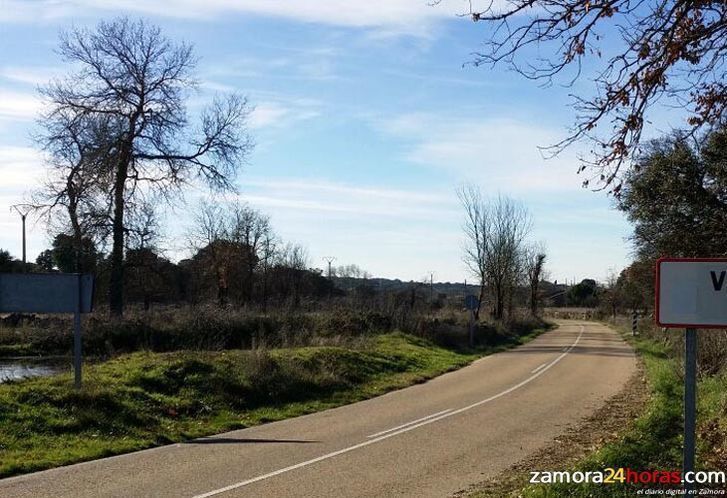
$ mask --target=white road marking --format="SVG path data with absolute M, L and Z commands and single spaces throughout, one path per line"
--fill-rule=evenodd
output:
M 586 328 L 581 324 L 580 332 L 573 344 L 565 348 L 564 352 L 538 372 L 534 374 L 517 384 L 497 394 L 453 411 L 450 411 L 415 424 L 406 426 L 400 429 L 336 451 L 265 474 L 202 494 L 196 495 L 192 498 L 207 498 L 252 484 L 285 473 L 356 450 L 415 429 L 483 405 L 508 394 L 524 386 L 539 377 L 565 357 L 579 342 Z
M 546 363 L 545 363 L 532 370 L 531 373 L 535 373 L 548 364 Z
M 367 436 L 367 438 L 373 438 L 402 428 L 437 416 L 448 412 L 453 409 L 448 409 L 414 420 L 406 423 L 387 430 L 382 431 L 371 435 Z

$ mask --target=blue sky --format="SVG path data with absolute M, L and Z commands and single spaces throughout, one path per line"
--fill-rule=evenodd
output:
M 215 93 L 235 91 L 247 95 L 256 107 L 249 124 L 257 146 L 238 178 L 240 199 L 269 214 L 280 237 L 308 247 L 311 266 L 323 267 L 322 256 L 336 256 L 336 264 L 357 264 L 374 275 L 417 280 L 433 271 L 437 281 L 460 281 L 469 277 L 462 262 L 462 213 L 454 190 L 465 182 L 477 184 L 489 195 L 506 194 L 523 201 L 534 217 L 533 241 L 543 241 L 549 252 L 548 269 L 552 279 L 605 278 L 611 268 L 618 271 L 629 261 L 629 226 L 606 195 L 581 188 L 582 178 L 575 174 L 577 147 L 546 161 L 537 148 L 563 138 L 574 116 L 566 87 L 541 88 L 504 68 L 463 66 L 481 44 L 483 27 L 455 15 L 466 11 L 468 3 L 450 0 L 434 7 L 420 0 L 389 0 L 361 2 L 301 0 L 297 2 L 265 0 L 227 0 L 148 2 L 142 0 L 2 1 L 0 18 L 0 246 L 20 256 L 19 218 L 8 211 L 43 174 L 43 160 L 30 139 L 39 105 L 35 87 L 67 71 L 55 52 L 59 30 L 73 26 L 94 25 L 98 20 L 122 14 L 150 19 L 172 39 L 192 42 L 200 59 L 197 73 L 202 89 L 190 102 L 191 113 Z M 191 219 L 180 209 L 170 215 L 165 241 L 172 259 L 188 256 L 183 234 Z M 29 259 L 33 259 L 49 242 L 42 225 L 29 230 Z M 192 205 L 201 192 L 192 190 L 186 197 Z M 576 91 L 588 91 L 588 81 L 578 81 Z

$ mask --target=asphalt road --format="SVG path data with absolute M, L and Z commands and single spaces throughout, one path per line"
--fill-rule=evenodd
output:
M 614 331 L 596 323 L 562 320 L 558 328 L 517 349 L 486 357 L 463 369 L 439 377 L 428 382 L 362 402 L 301 417 L 197 440 L 12 478 L 0 481 L 0 496 L 7 497 L 167 497 L 252 497 L 447 496 L 494 475 L 539 449 L 600 406 L 624 385 L 636 368 L 634 353 Z

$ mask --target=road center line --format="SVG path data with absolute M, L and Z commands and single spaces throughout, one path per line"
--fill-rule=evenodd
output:
M 546 363 L 545 363 L 532 370 L 531 373 L 535 373 L 548 364 Z
M 292 471 L 325 460 L 356 450 L 398 435 L 483 405 L 508 394 L 524 386 L 539 377 L 565 357 L 579 342 L 586 328 L 581 324 L 579 334 L 573 344 L 566 348 L 563 353 L 539 371 L 517 384 L 497 394 L 453 411 L 449 410 L 444 413 L 410 425 L 406 425 L 402 428 L 363 442 L 302 462 L 243 481 L 202 494 L 196 495 L 192 498 L 207 498 L 236 489 Z
M 389 432 L 392 432 L 407 426 L 429 419 L 448 412 L 453 409 L 447 409 L 440 412 L 423 417 L 386 430 L 367 436 L 367 438 L 373 438 Z

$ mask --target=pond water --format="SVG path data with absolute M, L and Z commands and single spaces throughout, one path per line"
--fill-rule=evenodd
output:
M 68 367 L 66 362 L 62 359 L 52 358 L 54 359 L 42 358 L 10 358 L 6 359 L 0 359 L 0 384 L 6 381 L 39 376 L 46 376 L 51 375 L 65 371 Z

